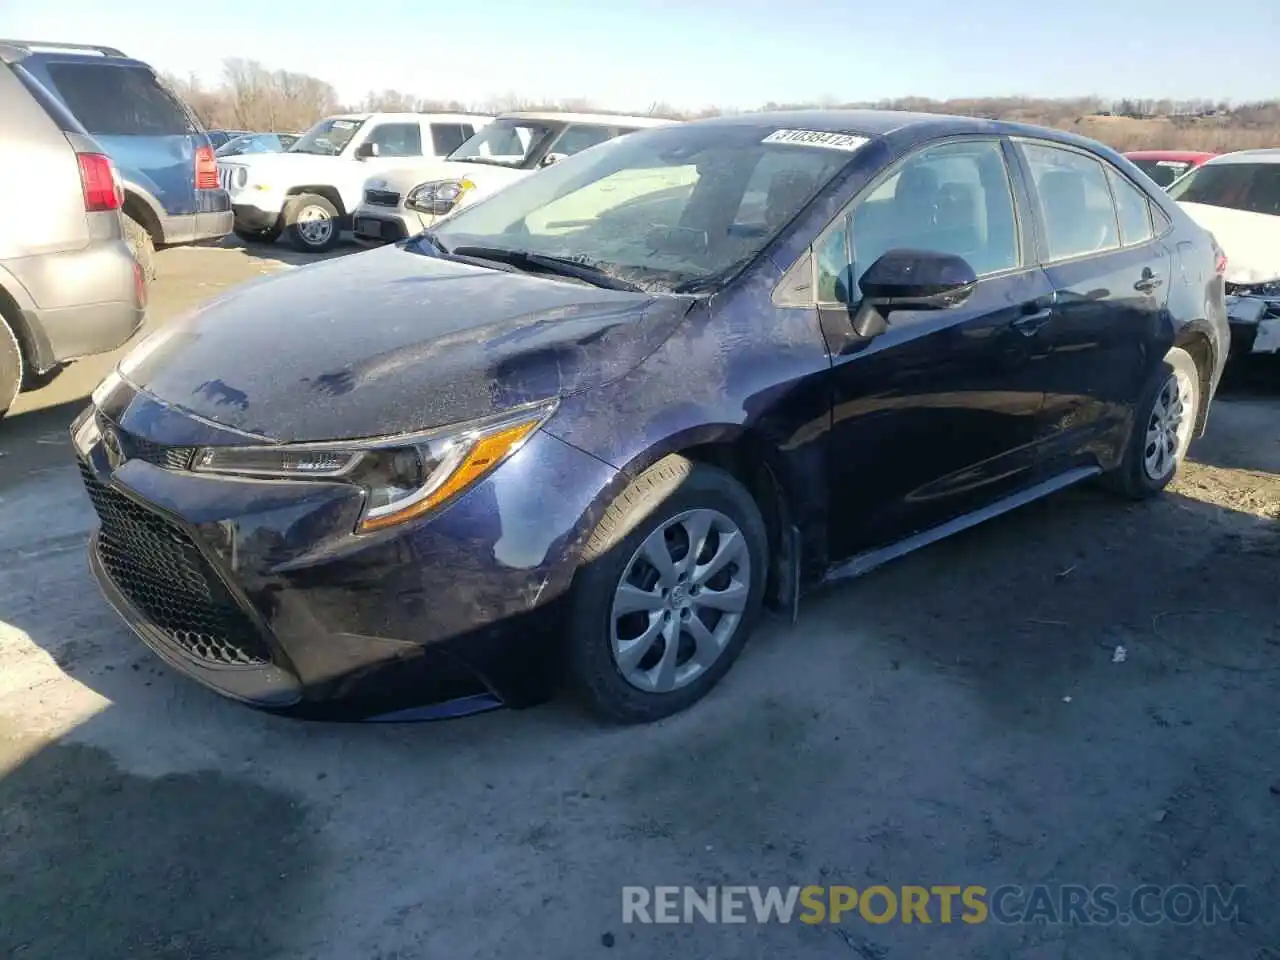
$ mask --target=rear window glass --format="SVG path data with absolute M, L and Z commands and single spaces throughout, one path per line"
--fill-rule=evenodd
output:
M 1170 191 L 1170 196 L 1176 200 L 1273 215 L 1280 214 L 1280 163 L 1211 163 L 1199 167 L 1178 182 Z
M 178 101 L 161 87 L 151 72 L 145 68 L 91 63 L 50 63 L 47 68 L 50 78 L 70 110 L 91 134 L 161 136 L 191 133 L 191 124 L 185 111 Z

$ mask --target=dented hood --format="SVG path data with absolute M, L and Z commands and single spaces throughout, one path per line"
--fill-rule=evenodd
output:
M 311 441 L 389 435 L 471 420 L 521 404 L 586 390 L 624 375 L 660 344 L 683 318 L 692 299 L 617 291 L 450 262 L 409 246 L 390 246 L 313 265 L 256 282 L 166 326 L 138 345 L 119 365 L 121 377 L 167 404 L 233 429 L 280 441 Z
M 1267 283 L 1280 279 L 1280 216 L 1188 202 L 1179 202 L 1179 206 L 1199 225 L 1213 234 L 1227 256 L 1226 281 L 1233 284 L 1249 285 Z

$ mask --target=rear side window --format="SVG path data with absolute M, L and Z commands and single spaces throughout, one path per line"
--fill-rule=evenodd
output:
M 103 63 L 53 63 L 47 67 L 51 81 L 72 113 L 91 134 L 109 136 L 123 135 L 154 136 L 184 135 L 194 131 L 185 108 L 160 85 L 151 71 L 143 67 L 110 65 Z
M 1117 219 L 1103 166 L 1099 161 L 1077 152 L 1044 145 L 1023 143 L 1022 147 L 1039 197 L 1047 238 L 1049 259 L 1057 260 L 1087 255 L 1117 248 L 1120 243 Z
M 1169 192 L 1170 197 L 1175 200 L 1216 206 L 1251 212 L 1275 215 L 1280 214 L 1280 163 L 1210 163 L 1199 167 L 1177 182 Z
M 1119 225 L 1121 245 L 1128 246 L 1144 243 L 1152 238 L 1153 234 L 1149 201 L 1146 195 L 1116 171 L 1108 166 L 1107 173 L 1113 193 Z
M 434 153 L 438 156 L 448 156 L 473 135 L 474 131 L 471 127 L 460 124 L 430 124 Z
M 373 128 L 365 142 L 375 144 L 379 147 L 378 156 L 383 157 L 401 157 L 422 156 L 422 146 L 421 127 L 416 123 L 384 123 Z

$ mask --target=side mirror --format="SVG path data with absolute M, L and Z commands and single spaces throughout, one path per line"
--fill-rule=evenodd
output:
M 903 249 L 894 249 L 883 254 L 857 279 L 853 266 L 845 267 L 836 281 L 835 296 L 849 307 L 854 333 L 863 338 L 878 336 L 887 329 L 889 315 L 895 310 L 938 310 L 957 306 L 968 298 L 977 282 L 975 271 L 962 257 L 934 251 Z M 860 295 L 851 295 L 856 283 Z
M 354 155 L 357 160 L 363 160 L 375 158 L 379 155 L 379 144 L 372 142 L 364 142 L 357 146 Z
M 562 153 L 548 152 L 539 162 L 539 167 L 547 167 L 567 158 L 567 154 Z

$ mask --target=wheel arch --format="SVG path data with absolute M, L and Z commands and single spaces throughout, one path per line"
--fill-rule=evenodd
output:
M 1191 356 L 1197 367 L 1200 383 L 1200 393 L 1193 436 L 1197 438 L 1203 436 L 1207 427 L 1207 418 L 1212 390 L 1214 372 L 1217 368 L 1218 357 L 1212 340 L 1208 332 L 1208 325 L 1203 321 L 1197 321 L 1186 326 L 1179 331 L 1173 346 L 1182 349 Z
M 302 185 L 290 187 L 286 193 L 286 197 L 295 197 L 308 194 L 313 194 L 324 198 L 334 205 L 340 216 L 346 217 L 349 213 L 339 191 L 334 185 L 318 184 L 316 185 Z
M 799 483 L 792 475 L 775 445 L 759 431 L 739 424 L 703 424 L 681 431 L 642 451 L 621 468 L 619 477 L 626 483 L 666 456 L 676 455 L 723 470 L 742 483 L 760 510 L 768 536 L 770 554 L 766 587 L 766 602 L 772 607 L 794 613 L 803 576 L 803 563 L 824 555 L 825 544 L 815 543 L 812 536 L 801 532 L 797 514 L 803 496 Z
M 164 232 L 162 222 L 154 206 L 144 195 L 126 185 L 122 212 L 139 224 L 146 230 L 155 246 L 160 247 L 164 242 Z

